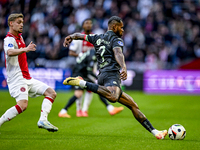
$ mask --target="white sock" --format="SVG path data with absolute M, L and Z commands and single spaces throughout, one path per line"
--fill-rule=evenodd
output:
M 114 108 L 114 106 L 112 105 L 108 105 L 107 108 L 107 109 L 110 113 Z
M 158 130 L 156 129 L 154 129 L 150 132 L 155 136 L 157 133 L 158 135 Z
M 52 107 L 52 103 L 54 102 L 53 98 L 52 98 L 48 96 L 46 96 L 43 101 L 42 106 L 40 118 L 39 120 L 47 120 L 48 115 L 50 112 Z
M 89 106 L 92 100 L 93 94 L 92 92 L 88 92 L 88 90 L 85 94 L 85 96 L 83 106 L 82 111 L 88 111 Z
M 18 105 L 16 105 L 14 106 L 9 109 L 1 116 L 0 121 L 0 126 L 4 123 L 11 120 L 12 119 L 22 112 L 22 110 L 20 106 Z
M 81 88 L 85 88 L 86 82 L 87 81 L 81 80 L 80 79 L 80 83 L 79 83 Z
M 77 111 L 81 110 L 82 106 L 82 96 L 76 100 L 76 109 Z
M 62 114 L 68 113 L 67 112 L 67 110 L 65 109 L 63 109 L 59 112 Z

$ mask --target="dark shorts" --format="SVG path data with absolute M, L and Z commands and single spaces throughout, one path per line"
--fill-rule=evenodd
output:
M 114 71 L 110 72 L 101 72 L 98 76 L 98 84 L 104 86 L 117 86 L 121 89 L 120 85 L 121 83 L 120 77 L 120 73 L 117 71 Z

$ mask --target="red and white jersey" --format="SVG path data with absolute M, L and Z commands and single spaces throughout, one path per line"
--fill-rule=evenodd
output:
M 83 53 L 94 48 L 93 44 L 89 43 L 88 41 L 82 40 L 73 40 L 69 47 L 69 50 L 71 50 L 77 53 L 78 54 L 82 52 Z M 83 31 L 82 34 L 85 34 Z
M 26 53 L 23 53 L 19 55 L 15 56 L 8 56 L 7 51 L 10 49 L 18 49 L 26 47 L 25 43 L 21 35 L 17 36 L 14 35 L 8 32 L 8 33 L 4 39 L 4 47 L 5 57 L 5 61 L 7 76 L 7 80 L 8 84 L 10 83 L 14 83 L 20 80 L 21 79 L 25 78 L 26 79 L 31 79 L 31 77 L 29 73 L 27 59 Z

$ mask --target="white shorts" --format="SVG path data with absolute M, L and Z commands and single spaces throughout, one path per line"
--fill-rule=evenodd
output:
M 38 80 L 32 78 L 29 80 L 22 78 L 24 79 L 19 80 L 18 82 L 14 84 L 10 84 L 8 85 L 10 94 L 12 97 L 16 99 L 16 103 L 17 102 L 20 100 L 28 100 L 28 96 L 31 97 L 35 97 L 43 95 L 44 93 L 49 87 L 48 85 Z

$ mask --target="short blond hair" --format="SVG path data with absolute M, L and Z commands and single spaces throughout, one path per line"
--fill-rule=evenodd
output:
M 24 18 L 23 14 L 21 13 L 12 13 L 14 14 L 10 14 L 8 18 L 8 26 L 10 26 L 10 22 L 13 21 L 14 21 L 18 18 Z

